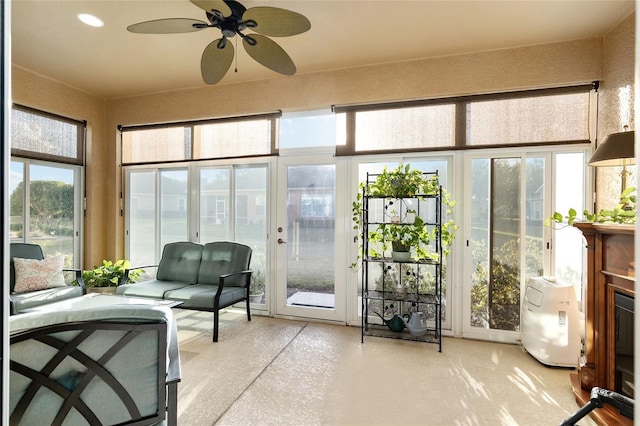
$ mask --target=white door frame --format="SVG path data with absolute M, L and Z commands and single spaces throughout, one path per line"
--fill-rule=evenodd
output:
M 347 163 L 336 158 L 332 146 L 330 150 L 324 149 L 281 151 L 276 172 L 276 199 L 269 243 L 274 262 L 274 277 L 272 289 L 271 312 L 277 317 L 303 318 L 333 322 L 346 323 L 346 290 L 347 272 L 343 262 L 347 255 L 343 242 L 347 235 L 343 221 L 338 219 L 346 216 L 350 218 L 347 206 L 342 202 L 343 192 L 349 190 L 348 185 L 340 185 L 339 182 L 347 182 Z M 288 166 L 307 165 L 324 165 L 336 165 L 335 212 L 334 261 L 335 279 L 334 283 L 335 305 L 334 309 L 295 306 L 287 305 L 286 265 L 287 259 L 287 243 L 278 243 L 279 238 L 286 242 L 291 237 L 287 235 L 287 170 Z

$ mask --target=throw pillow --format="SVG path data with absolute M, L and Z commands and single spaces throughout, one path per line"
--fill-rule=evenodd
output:
M 64 259 L 64 255 L 49 257 L 42 260 L 14 258 L 15 276 L 15 281 L 14 292 L 21 293 L 56 287 L 60 287 L 66 285 L 62 271 Z

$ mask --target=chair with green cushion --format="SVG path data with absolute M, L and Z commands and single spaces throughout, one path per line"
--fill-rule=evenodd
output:
M 252 272 L 249 268 L 252 254 L 252 248 L 244 244 L 227 241 L 205 243 L 203 250 L 198 275 L 198 283 L 175 290 L 170 291 L 165 294 L 165 298 L 184 301 L 180 308 L 214 312 L 213 327 L 213 341 L 218 342 L 219 316 L 219 310 L 246 300 L 247 321 L 251 320 L 249 296 L 251 277 Z
M 81 296 L 86 294 L 86 290 L 80 269 L 74 269 L 62 268 L 61 272 L 67 271 L 74 273 L 74 278 L 78 285 L 62 285 L 54 287 L 48 287 L 44 284 L 38 290 L 16 292 L 16 278 L 15 258 L 39 261 L 44 261 L 45 258 L 41 247 L 37 244 L 21 243 L 10 243 L 10 310 L 11 314 L 16 314 L 22 312 L 23 310 L 66 299 Z

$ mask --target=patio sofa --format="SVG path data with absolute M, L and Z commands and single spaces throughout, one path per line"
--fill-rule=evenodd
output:
M 222 241 L 208 243 L 203 245 L 191 242 L 176 242 L 165 245 L 160 262 L 156 265 L 131 268 L 126 271 L 121 283 L 126 283 L 130 269 L 157 267 L 156 279 L 133 284 L 122 284 L 117 287 L 116 294 L 127 296 L 175 300 L 184 302 L 178 308 L 213 312 L 213 342 L 218 342 L 219 310 L 246 300 L 247 321 L 251 321 L 249 295 L 252 270 L 249 269 L 252 252 L 251 247 L 236 242 Z
M 45 259 L 42 249 L 39 245 L 26 243 L 10 243 L 10 281 L 9 298 L 11 315 L 23 312 L 25 310 L 70 298 L 79 297 L 87 293 L 82 277 L 82 271 L 78 269 L 64 269 L 60 260 L 57 271 L 53 271 L 56 267 L 55 263 L 56 259 L 50 258 Z M 73 272 L 75 281 L 79 285 L 69 285 L 64 282 L 63 272 Z M 20 259 L 17 274 L 16 267 L 16 258 Z
M 134 424 L 139 425 L 162 424 L 175 425 L 177 421 L 177 385 L 181 377 L 177 330 L 171 309 L 164 306 L 134 305 L 114 305 L 98 309 L 92 308 L 55 311 L 45 309 L 9 317 L 10 342 L 9 401 L 10 425 L 79 424 Z

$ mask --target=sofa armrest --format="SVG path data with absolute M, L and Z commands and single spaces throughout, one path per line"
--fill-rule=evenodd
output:
M 82 276 L 82 269 L 77 269 L 65 268 L 64 267 L 63 272 L 73 272 L 74 274 L 75 280 L 82 289 L 82 294 L 86 294 L 87 290 Z
M 224 281 L 228 278 L 234 276 L 240 275 L 244 275 L 246 276 L 245 281 L 246 281 L 243 287 L 244 287 L 248 290 L 250 286 L 252 270 L 246 270 L 242 271 L 239 271 L 226 274 L 220 275 L 219 286 L 220 291 L 224 286 Z
M 155 264 L 157 265 L 152 265 L 138 266 L 125 269 L 124 274 L 122 278 L 118 284 L 118 286 L 123 285 L 128 283 L 130 271 L 141 269 L 152 268 L 156 268 L 160 265 Z

